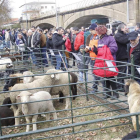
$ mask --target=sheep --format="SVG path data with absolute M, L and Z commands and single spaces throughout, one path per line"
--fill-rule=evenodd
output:
M 22 103 L 25 103 L 27 104 L 22 104 L 22 111 L 24 115 L 35 114 L 45 112 L 48 110 L 49 111 L 55 111 L 54 105 L 53 107 L 52 99 L 51 101 L 50 98 L 51 100 L 51 96 L 48 92 L 42 91 L 38 92 L 33 94 L 27 91 L 22 91 L 17 97 L 17 99 L 20 99 Z M 27 123 L 30 123 L 30 118 L 32 121 L 32 123 L 36 123 L 37 121 L 38 115 L 34 115 L 32 116 L 26 116 L 25 118 Z M 37 128 L 36 124 L 33 124 L 33 131 L 37 130 Z M 30 125 L 27 125 L 26 127 L 26 131 L 27 133 L 30 129 Z M 54 112 L 53 115 L 54 119 L 57 119 L 57 115 L 56 112 Z M 50 118 L 47 113 L 46 116 L 46 120 L 50 119 Z M 42 100 L 50 100 L 48 101 L 36 102 L 34 101 L 40 101 Z M 27 103 L 25 102 L 33 102 L 35 103 Z
M 10 81 L 4 86 L 4 90 L 2 91 L 8 91 L 9 89 L 9 87 L 13 86 L 17 83 L 22 83 L 22 80 L 19 78 L 13 78 L 15 79 L 10 79 Z M 30 77 L 23 77 L 23 83 L 30 83 L 34 81 L 35 80 L 43 78 L 43 76 L 34 76 Z M 30 71 L 26 71 L 22 73 L 24 74 L 23 75 L 21 74 L 22 75 L 16 74 L 12 75 L 9 77 L 24 76 L 29 76 L 34 74 Z M 70 74 L 72 78 L 73 79 L 69 82 L 72 83 L 77 83 L 78 80 L 77 75 L 71 72 L 70 73 Z M 72 85 L 71 86 L 72 94 L 75 95 L 77 95 L 77 86 L 78 85 L 74 84 Z M 61 92 L 59 92 L 59 97 L 63 97 L 63 93 Z M 59 101 L 63 103 L 63 99 L 59 99 L 61 100 Z M 75 97 L 73 97 L 73 100 L 75 100 Z
M 49 74 L 51 75 L 47 75 L 43 76 L 43 78 L 36 80 L 30 83 L 25 84 L 23 83 L 22 85 L 22 83 L 14 85 L 11 89 L 10 96 L 12 103 L 17 103 L 18 101 L 17 102 L 16 97 L 19 93 L 20 95 L 20 91 L 15 91 L 18 90 L 25 90 L 32 89 L 34 90 L 30 90 L 31 93 L 35 93 L 39 91 L 40 91 L 40 89 L 33 89 L 36 88 L 41 88 L 42 91 L 46 91 L 50 93 L 52 95 L 59 95 L 59 92 L 62 92 L 65 97 L 68 96 L 69 96 L 69 86 L 67 85 L 68 86 L 51 87 L 47 88 L 43 88 L 43 87 L 57 85 L 64 84 L 68 84 L 69 82 L 68 77 L 68 73 L 60 73 L 60 71 L 53 69 L 51 69 L 46 72 L 46 74 Z M 21 106 L 19 105 L 13 105 L 13 108 L 15 117 L 16 117 L 17 115 L 18 117 L 21 112 Z M 66 104 L 65 109 L 69 109 L 68 108 L 70 104 L 70 99 L 68 98 L 66 98 Z M 15 118 L 15 126 L 16 125 L 20 124 L 19 123 L 19 118 Z M 72 81 L 72 78 L 70 74 L 70 81 Z M 57 73 L 55 74 L 51 74 L 49 73 Z
M 0 118 L 14 117 L 14 114 L 12 110 L 10 109 L 11 105 L 6 105 L 8 106 L 1 106 L 0 109 Z M 7 119 L 1 120 L 1 125 L 4 126 L 14 125 L 15 123 L 15 119 L 14 118 L 11 118 Z M 3 105 L 7 104 L 11 104 L 11 102 L 10 97 L 8 97 L 4 99 L 3 104 Z
M 10 54 L 9 52 L 5 54 L 3 54 L 2 53 L 1 58 L 7 58 L 8 56 L 9 60 L 10 58 L 12 62 L 16 61 L 17 60 L 22 60 L 22 58 L 21 54 L 17 52 L 13 54 Z
M 0 70 L 2 71 L 3 70 L 7 70 L 5 69 L 9 68 L 13 66 L 12 62 L 10 58 L 0 58 Z
M 4 86 L 3 91 L 9 91 L 10 87 L 11 87 L 18 83 L 23 83 L 23 80 L 20 78 L 19 77 L 23 75 L 20 73 L 16 73 L 18 74 L 13 74 L 8 77 L 16 77 L 8 80 L 7 80 Z M 18 77 L 18 78 L 17 79 L 17 77 Z
M 128 133 L 129 134 L 125 136 L 121 139 L 124 140 L 131 140 L 137 138 L 137 131 L 132 131 L 134 132 Z
M 21 78 L 19 77 L 24 75 L 22 73 L 28 70 L 25 68 L 23 68 L 19 70 L 19 73 L 14 73 L 16 72 L 12 69 L 8 70 L 6 70 L 7 78 L 9 76 L 10 77 L 14 77 L 16 78 L 11 78 L 7 79 L 3 89 L 3 91 L 9 91 L 9 88 L 13 86 L 18 83 L 23 83 L 23 78 Z
M 11 98 L 12 103 L 17 103 L 20 101 L 16 100 L 16 96 L 20 94 L 20 91 L 15 91 L 18 90 L 25 90 L 32 89 L 35 90 L 30 90 L 31 93 L 35 93 L 39 91 L 40 91 L 40 89 L 36 89 L 33 88 L 41 88 L 42 91 L 46 91 L 50 93 L 51 87 L 47 88 L 43 88 L 43 87 L 55 85 L 54 84 L 57 79 L 57 75 L 56 77 L 57 74 L 50 74 L 52 75 L 46 75 L 41 79 L 36 80 L 30 83 L 25 84 L 23 83 L 18 84 L 14 85 L 11 89 L 10 96 L 10 100 Z M 18 117 L 21 112 L 21 106 L 20 104 L 18 105 L 12 105 L 14 113 L 14 116 L 16 117 L 17 115 Z M 16 118 L 15 119 L 15 125 L 18 125 L 19 123 L 19 118 Z M 53 71 L 51 72 L 53 73 Z
M 43 76 L 33 76 L 31 77 L 24 77 L 23 79 L 23 83 L 30 83 L 34 81 L 35 80 L 43 78 Z M 23 71 L 23 76 L 29 76 L 34 74 L 30 71 L 25 71 L 24 73 Z
M 24 77 L 23 79 L 23 83 L 29 83 L 34 81 L 35 80 L 42 78 L 44 76 L 33 76 L 31 77 Z M 77 83 L 78 80 L 77 75 L 71 72 L 70 73 L 70 74 L 72 78 L 73 79 L 69 82 L 72 83 Z M 77 95 L 77 85 L 75 84 L 73 85 L 71 85 L 72 94 L 75 95 Z M 23 73 L 23 76 L 27 76 L 32 75 L 34 74 L 30 71 L 27 71 Z M 59 97 L 63 97 L 63 94 L 60 90 L 59 93 Z M 60 99 L 60 102 L 63 102 L 63 99 Z M 61 70 L 57 70 L 59 72 L 63 72 Z M 73 100 L 75 100 L 75 97 L 73 97 Z

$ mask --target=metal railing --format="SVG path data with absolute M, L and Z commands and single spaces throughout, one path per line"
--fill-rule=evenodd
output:
M 124 131 L 126 131 L 125 135 L 130 131 L 129 128 L 133 129 L 130 117 L 132 116 L 136 116 L 137 128 L 139 128 L 139 120 L 138 115 L 140 115 L 140 112 L 132 114 L 129 114 L 127 99 L 124 94 L 118 90 L 114 90 L 106 87 L 104 87 L 100 84 L 103 80 L 106 81 L 107 79 L 106 77 L 96 80 L 92 78 L 93 74 L 90 72 L 94 69 L 99 69 L 101 68 L 90 67 L 87 69 L 83 69 L 84 76 L 83 81 L 78 81 L 77 83 L 73 83 L 69 82 L 65 84 L 53 85 L 21 90 L 15 90 L 19 92 L 19 91 L 42 90 L 45 88 L 60 87 L 69 86 L 69 95 L 66 97 L 52 97 L 53 102 L 56 109 L 56 113 L 58 114 L 58 119 L 52 120 L 46 120 L 42 118 L 38 118 L 38 122 L 29 123 L 30 125 L 34 124 L 38 124 L 38 130 L 34 131 L 25 132 L 25 127 L 27 124 L 24 119 L 25 116 L 31 116 L 35 115 L 53 113 L 53 111 L 37 113 L 36 114 L 22 115 L 22 114 L 16 117 L 19 118 L 23 120 L 21 124 L 17 125 L 18 129 L 15 129 L 15 126 L 0 126 L 0 130 L 1 134 L 0 139 L 10 139 L 8 138 L 14 139 L 15 137 L 19 137 L 27 139 L 35 139 L 39 140 L 44 139 L 57 139 L 57 137 L 63 137 L 65 140 L 65 137 L 73 135 L 74 139 L 82 136 L 79 134 L 83 134 L 89 133 L 91 138 L 96 137 L 96 133 L 105 131 L 109 136 L 113 130 L 119 136 L 118 128 L 125 128 Z M 46 68 L 45 69 L 41 63 L 42 71 L 36 69 L 31 60 L 27 60 L 31 63 L 23 65 L 24 60 L 14 61 L 14 70 L 19 71 L 22 67 L 27 68 L 35 74 L 33 75 L 29 75 L 25 77 L 40 76 L 45 76 L 48 69 L 56 67 L 56 59 L 53 65 L 49 61 L 49 67 Z M 121 73 L 125 76 L 121 77 L 115 77 L 108 79 L 111 81 L 115 81 L 116 84 L 118 84 L 117 80 L 120 78 L 127 79 L 132 78 L 136 78 L 134 71 L 135 67 L 140 67 L 130 63 L 126 63 L 122 62 L 119 66 L 118 64 L 117 67 L 128 66 L 126 67 L 131 67 L 131 73 Z M 1 96 L 0 101 L 1 103 L 3 96 L 7 97 L 11 93 L 16 91 L 3 91 L 3 87 L 6 80 L 13 79 L 17 77 L 10 77 L 8 76 L 0 78 L 0 92 Z M 76 74 L 79 79 L 78 74 L 80 70 L 76 66 L 72 66 L 72 64 L 73 62 L 78 63 L 70 55 L 69 60 L 69 65 L 73 68 L 68 68 L 68 71 L 62 71 L 59 73 L 68 73 L 69 77 L 67 78 L 70 79 L 70 71 Z M 107 92 L 115 92 L 119 94 L 121 98 L 118 98 L 114 101 L 102 98 L 104 94 L 105 96 Z M 70 106 L 68 109 L 64 109 L 65 103 L 60 105 L 57 100 L 62 99 L 67 99 L 68 97 L 70 100 Z M 71 85 L 77 84 L 78 90 L 78 94 L 72 96 Z M 93 92 L 92 84 L 96 81 L 100 82 L 97 84 L 98 88 L 97 91 Z M 86 81 L 86 71 L 88 71 L 88 81 Z M 72 101 L 73 96 L 78 98 L 74 101 Z M 98 139 L 102 139 L 105 133 L 101 133 L 102 136 Z M 15 103 L 11 105 L 25 104 L 23 103 Z M 17 78 L 24 79 L 24 75 Z M 0 118 L 1 121 L 9 118 L 6 118 Z M 138 138 L 140 136 L 138 130 L 137 134 Z M 62 49 L 61 54 L 64 54 L 64 51 Z M 51 54 L 51 58 L 56 56 Z M 116 131 L 111 129 L 115 127 Z M 46 100 L 38 101 L 36 102 L 41 102 Z M 82 63 L 85 64 L 85 59 Z M 53 49 L 54 53 L 57 51 Z M 106 67 L 102 68 L 106 70 Z M 33 103 L 32 101 L 27 103 Z M 1 105 L 1 107 L 7 105 Z M 9 117 L 14 119 L 15 117 Z M 108 139 L 111 139 L 110 135 Z M 114 135 L 113 138 L 117 138 Z M 23 54 L 25 56 L 29 55 Z M 41 59 L 42 62 L 42 58 L 37 58 Z M 102 90 L 103 87 L 105 90 Z M 91 132 L 95 132 L 95 134 Z M 132 61 L 133 63 L 133 56 Z
M 63 13 L 73 11 L 80 9 L 84 9 L 83 8 L 85 9 L 91 6 L 98 6 L 102 5 L 101 6 L 108 3 L 115 3 L 121 1 L 125 1 L 123 0 L 86 0 L 78 2 L 72 4 L 60 7 L 57 7 L 58 14 L 59 12 L 60 14 Z M 42 15 L 39 17 L 37 18 L 41 18 L 45 16 L 45 17 L 47 16 L 51 16 L 56 14 L 56 10 L 51 10 L 49 11 L 43 15 Z

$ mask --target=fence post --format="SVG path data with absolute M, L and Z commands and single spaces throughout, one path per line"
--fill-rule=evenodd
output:
M 72 124 L 74 123 L 73 118 L 73 114 L 72 103 L 72 99 L 74 99 L 70 97 L 71 107 L 71 112 Z M 68 74 L 69 84 L 71 83 L 70 80 L 70 72 L 68 70 Z M 71 88 L 72 88 L 70 84 L 69 86 L 69 90 L 70 96 L 72 96 L 71 92 Z M 74 134 L 74 127 L 72 127 L 73 132 Z
M 130 58 L 131 60 L 131 78 L 134 79 L 134 55 L 132 53 Z
M 0 136 L 2 136 L 2 129 L 1 120 L 1 116 L 0 118 Z
M 137 134 L 137 138 L 139 138 L 140 137 L 139 132 L 139 118 L 137 114 L 136 117 L 136 122 Z
M 87 79 L 86 81 L 87 78 L 85 66 L 85 51 L 83 51 L 83 57 L 84 55 L 83 59 L 84 58 L 83 62 L 84 60 L 83 64 L 84 62 L 84 73 L 85 83 L 86 95 L 87 93 L 86 98 L 88 102 L 89 100 L 88 94 L 87 83 Z

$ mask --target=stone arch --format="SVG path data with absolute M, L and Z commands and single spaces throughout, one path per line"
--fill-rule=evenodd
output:
M 117 20 L 121 21 L 125 23 L 126 23 L 126 15 L 125 11 L 121 11 L 118 9 L 112 6 L 113 7 L 107 6 L 106 7 L 102 7 L 90 9 L 88 10 L 80 11 L 70 15 L 65 15 L 64 18 L 64 28 L 67 28 L 75 22 L 78 22 L 76 21 L 81 22 L 79 21 L 83 22 L 83 23 L 88 21 L 88 23 L 90 19 L 98 18 L 102 18 L 104 17 Z M 69 17 L 69 18 L 66 17 L 70 16 Z
M 51 28 L 55 26 L 56 26 L 56 22 L 55 19 L 51 18 L 50 19 L 46 19 L 34 21 L 31 23 L 31 26 L 36 26 L 37 28 L 37 26 L 45 28 L 44 26 L 49 27 L 47 28 Z
M 45 29 L 49 29 L 55 27 L 53 25 L 46 23 L 42 23 L 36 26 L 39 27 L 44 30 Z

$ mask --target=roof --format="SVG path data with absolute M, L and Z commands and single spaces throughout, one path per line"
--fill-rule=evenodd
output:
M 51 1 L 47 1 L 49 2 L 32 2 L 26 3 L 20 6 L 19 8 L 20 8 L 26 5 L 32 5 L 45 4 L 55 4 L 55 2 Z
M 3 24 L 3 25 L 8 24 L 10 24 L 19 23 L 19 18 L 13 18 L 8 21 L 4 23 Z

